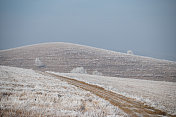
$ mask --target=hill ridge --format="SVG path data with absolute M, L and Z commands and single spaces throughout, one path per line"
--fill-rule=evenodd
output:
M 142 57 L 156 60 L 164 61 L 168 62 L 172 62 L 176 63 L 176 61 L 166 60 L 167 59 L 162 59 L 151 57 L 145 56 L 134 54 L 129 54 L 117 51 L 107 49 L 94 47 L 92 46 L 85 45 L 73 43 L 65 42 L 47 42 L 45 43 L 40 43 L 28 45 L 21 46 L 13 48 L 12 48 L 1 50 L 0 51 L 1 52 L 13 50 L 20 49 L 28 47 L 36 46 L 40 45 L 55 44 L 68 44 L 72 45 L 85 47 L 89 48 L 98 49 L 104 51 L 115 53 L 127 55 L 132 56 Z
M 87 70 L 89 74 L 96 70 L 103 73 L 103 75 L 117 77 L 136 78 L 153 80 L 176 81 L 176 62 L 166 60 L 156 59 L 154 58 L 135 55 L 130 55 L 125 53 L 117 52 L 110 50 L 103 49 L 77 44 L 68 43 L 62 42 L 51 42 L 49 43 L 44 43 L 25 46 L 4 50 L 0 50 L 0 65 L 4 65 L 18 67 L 35 69 L 43 71 L 69 72 L 74 68 L 79 67 L 83 67 Z M 47 66 L 44 68 L 39 68 L 34 65 L 35 58 L 39 58 Z

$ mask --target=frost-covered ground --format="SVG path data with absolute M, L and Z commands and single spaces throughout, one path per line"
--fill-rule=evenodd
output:
M 45 43 L 27 46 L 12 49 L 4 50 L 0 50 L 0 65 L 11 66 L 23 68 L 28 68 L 43 71 L 52 71 L 64 73 L 70 73 L 73 69 L 78 67 L 82 67 L 90 74 L 95 71 L 101 72 L 103 75 L 108 76 L 114 77 L 131 78 L 143 79 L 161 81 L 165 81 L 176 82 L 176 62 L 169 61 L 156 59 L 148 57 L 144 57 L 136 55 L 132 55 L 113 51 L 92 47 L 77 44 L 58 42 L 54 42 L 52 43 Z M 36 66 L 35 61 L 38 57 L 42 64 L 42 68 Z
M 0 115 L 3 116 L 40 116 L 38 115 L 47 116 L 77 116 L 81 117 L 88 116 L 94 117 L 103 116 L 126 116 L 124 112 L 112 105 L 107 101 L 96 96 L 87 91 L 81 89 L 62 81 L 58 79 L 40 74 L 30 69 L 15 68 L 15 67 L 0 66 Z
M 134 98 L 137 100 L 144 102 L 146 104 L 156 108 L 167 112 L 171 114 L 176 115 L 176 83 L 174 82 L 156 81 L 144 80 L 134 79 L 124 78 L 108 77 L 92 75 L 85 74 L 69 73 L 54 73 L 63 76 L 65 76 L 82 81 L 86 82 L 87 83 L 94 84 L 103 87 L 108 90 L 110 90 L 119 94 L 123 95 L 127 97 Z

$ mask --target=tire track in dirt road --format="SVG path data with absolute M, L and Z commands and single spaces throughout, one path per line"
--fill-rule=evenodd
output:
M 89 91 L 98 96 L 108 101 L 115 106 L 116 106 L 127 114 L 132 117 L 136 117 L 140 116 L 147 117 L 159 117 L 163 116 L 176 117 L 175 115 L 171 115 L 167 113 L 149 106 L 144 104 L 144 103 L 134 100 L 136 99 L 129 98 L 113 92 L 107 90 L 103 88 L 96 85 L 89 84 L 84 82 L 73 79 L 66 77 L 60 76 L 52 73 L 40 72 L 39 72 L 40 74 L 47 75 L 57 78 L 63 81 L 65 81 L 72 85 L 74 85 L 85 90 Z

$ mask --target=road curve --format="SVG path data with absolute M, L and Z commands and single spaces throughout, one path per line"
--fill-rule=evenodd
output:
M 107 90 L 103 88 L 96 85 L 89 84 L 84 82 L 73 79 L 66 77 L 61 76 L 51 73 L 42 72 L 36 71 L 39 73 L 44 75 L 48 75 L 59 79 L 63 81 L 65 81 L 72 85 L 74 85 L 85 90 L 89 91 L 98 96 L 108 101 L 115 106 L 116 106 L 126 113 L 127 114 L 132 117 L 136 117 L 140 116 L 147 117 L 158 117 L 165 116 L 172 117 L 176 117 L 176 115 L 171 115 L 167 113 L 149 106 L 145 104 L 135 100 L 136 99 L 129 98 L 113 92 Z

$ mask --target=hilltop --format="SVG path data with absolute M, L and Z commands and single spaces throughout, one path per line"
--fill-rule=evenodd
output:
M 108 76 L 128 78 L 134 78 L 141 79 L 154 80 L 167 81 L 176 82 L 176 62 L 169 61 L 156 59 L 153 58 L 134 55 L 111 51 L 87 46 L 75 44 L 59 42 L 53 43 L 46 43 L 27 46 L 20 47 L 12 49 L 4 50 L 0 50 L 0 65 L 12 66 L 16 67 L 27 68 L 44 71 L 52 71 L 65 73 L 69 73 L 73 68 L 80 67 L 84 67 L 90 75 L 95 70 L 102 73 L 104 76 Z M 36 67 L 35 62 L 36 58 L 39 58 L 44 65 L 43 67 Z

